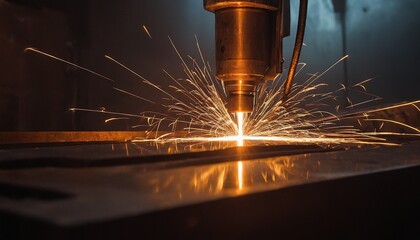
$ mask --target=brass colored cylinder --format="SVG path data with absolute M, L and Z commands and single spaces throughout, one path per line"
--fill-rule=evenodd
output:
M 216 74 L 217 78 L 223 81 L 226 90 L 228 94 L 228 102 L 227 107 L 230 112 L 251 112 L 253 109 L 255 92 L 258 84 L 264 77 L 272 64 L 273 41 L 276 31 L 276 19 L 272 13 L 277 10 L 279 2 L 271 0 L 245 0 L 239 1 L 217 0 L 204 0 L 206 10 L 215 12 L 216 20 Z

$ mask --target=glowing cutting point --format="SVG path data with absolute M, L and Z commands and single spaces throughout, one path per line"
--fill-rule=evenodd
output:
M 237 146 L 244 146 L 243 128 L 243 121 L 244 113 L 242 112 L 237 112 L 237 122 L 238 120 L 237 126 L 238 130 L 237 135 Z

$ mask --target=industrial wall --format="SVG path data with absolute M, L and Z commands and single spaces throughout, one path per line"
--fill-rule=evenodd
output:
M 107 54 L 120 61 L 155 84 L 166 86 L 171 81 L 162 68 L 176 78 L 184 77 L 180 61 L 169 41 L 169 35 L 182 55 L 199 58 L 195 35 L 206 58 L 214 67 L 214 14 L 204 11 L 202 0 L 163 0 L 143 1 L 127 0 L 115 1 L 83 0 L 61 1 L 46 0 L 34 1 L 27 0 L 13 1 L 0 0 L 0 131 L 86 130 L 125 130 L 136 124 L 137 119 L 127 119 L 107 123 L 103 121 L 112 116 L 99 113 L 73 112 L 68 109 L 75 107 L 137 114 L 148 110 L 159 111 L 159 107 L 118 91 L 113 88 L 123 89 L 142 97 L 158 101 L 161 96 L 142 83 L 140 79 L 103 57 Z M 301 61 L 308 64 L 295 81 L 302 82 L 312 73 L 321 72 L 348 53 L 347 72 L 344 72 L 344 63 L 338 65 L 319 80 L 337 89 L 347 78 L 350 86 L 369 78 L 376 78 L 367 85 L 370 92 L 384 98 L 376 104 L 419 99 L 418 63 L 420 35 L 420 19 L 417 15 L 420 10 L 420 2 L 415 0 L 319 0 L 310 1 L 305 41 Z M 44 56 L 23 50 L 28 47 L 36 48 L 83 66 L 115 80 L 112 82 Z M 284 40 L 286 69 L 292 52 L 296 23 L 298 1 L 291 0 L 291 36 Z M 350 97 L 356 99 L 361 96 L 350 93 Z M 147 28 L 149 36 L 143 26 Z

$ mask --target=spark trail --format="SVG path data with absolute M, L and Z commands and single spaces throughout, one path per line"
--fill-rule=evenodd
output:
M 335 110 L 341 109 L 336 99 L 339 92 L 347 89 L 343 87 L 335 91 L 325 91 L 327 84 L 318 82 L 321 77 L 338 64 L 348 57 L 343 57 L 319 74 L 313 74 L 304 83 L 293 85 L 286 101 L 282 100 L 283 85 L 284 81 L 281 77 L 260 86 L 256 93 L 256 104 L 253 112 L 248 115 L 242 113 L 230 114 L 225 107 L 226 95 L 223 85 L 212 76 L 209 64 L 205 61 L 196 37 L 200 63 L 191 57 L 183 58 L 170 37 L 170 42 L 179 58 L 185 74 L 185 78 L 177 79 L 164 70 L 171 82 L 170 86 L 164 87 L 160 86 L 142 76 L 121 62 L 105 54 L 105 58 L 132 74 L 140 80 L 142 84 L 157 92 L 161 99 L 147 99 L 132 93 L 124 89 L 114 87 L 114 90 L 121 92 L 151 105 L 158 104 L 164 107 L 167 113 L 148 111 L 137 114 L 82 108 L 70 108 L 74 111 L 93 112 L 112 115 L 106 122 L 130 118 L 140 119 L 140 123 L 132 128 L 146 127 L 150 137 L 134 140 L 138 142 L 236 142 L 238 146 L 257 143 L 282 144 L 311 144 L 326 145 L 349 144 L 372 144 L 393 145 L 392 141 L 388 143 L 381 132 L 362 132 L 354 125 L 341 125 L 341 120 L 355 119 L 359 121 L 373 121 L 397 124 L 405 127 L 411 132 L 407 133 L 386 132 L 387 135 L 399 135 L 403 134 L 420 136 L 420 130 L 412 126 L 389 119 L 369 119 L 369 115 L 380 109 L 347 113 L 334 113 L 324 106 L 336 105 Z M 33 48 L 26 48 L 25 52 L 33 52 L 76 67 L 106 80 L 116 82 L 113 79 L 40 50 Z M 368 93 L 364 84 L 368 83 L 371 78 L 353 86 L 351 90 L 363 93 L 371 99 L 361 102 L 351 104 L 344 109 L 354 108 L 381 98 Z M 420 100 L 403 105 L 411 105 L 419 111 Z M 168 128 L 172 129 L 169 133 L 158 135 L 159 130 Z M 176 137 L 175 132 L 184 132 L 183 137 Z M 297 74 L 304 68 L 306 64 L 301 64 Z

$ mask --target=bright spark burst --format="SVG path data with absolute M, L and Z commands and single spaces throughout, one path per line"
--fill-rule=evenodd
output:
M 363 121 L 373 121 L 397 124 L 405 127 L 419 137 L 420 130 L 412 126 L 389 119 L 369 119 L 370 114 L 382 109 L 378 109 L 367 111 L 345 113 L 332 113 L 328 108 L 334 104 L 337 112 L 341 109 L 348 110 L 381 98 L 368 93 L 365 84 L 373 79 L 368 79 L 353 86 L 350 90 L 363 93 L 371 99 L 357 103 L 353 103 L 348 99 L 349 105 L 343 108 L 337 102 L 338 93 L 345 90 L 344 86 L 338 90 L 322 92 L 321 88 L 326 88 L 327 84 L 317 82 L 320 78 L 336 65 L 345 60 L 347 56 L 342 58 L 319 74 L 314 74 L 302 84 L 294 84 L 287 100 L 282 100 L 283 78 L 278 78 L 259 86 L 256 95 L 256 104 L 252 113 L 248 115 L 242 113 L 230 114 L 225 107 L 227 97 L 223 85 L 212 76 L 210 65 L 205 61 L 197 39 L 197 47 L 200 58 L 200 64 L 193 58 L 188 56 L 189 63 L 182 57 L 172 40 L 168 38 L 180 60 L 186 77 L 182 79 L 176 79 L 171 74 L 163 70 L 172 82 L 168 87 L 160 86 L 142 76 L 124 64 L 107 55 L 104 57 L 140 79 L 142 83 L 160 94 L 162 99 L 147 99 L 126 90 L 114 87 L 113 89 L 151 105 L 159 104 L 165 108 L 167 113 L 148 111 L 139 114 L 123 113 L 102 109 L 70 108 L 74 111 L 94 112 L 113 115 L 106 122 L 130 118 L 140 118 L 140 123 L 132 128 L 147 127 L 150 134 L 148 138 L 134 140 L 140 142 L 236 142 L 238 146 L 242 146 L 247 142 L 253 142 L 277 144 L 311 144 L 326 145 L 349 144 L 371 144 L 394 145 L 380 136 L 385 135 L 404 135 L 404 133 L 397 133 L 363 132 L 353 125 L 340 125 L 341 120 L 356 119 L 361 126 Z M 31 47 L 24 50 L 34 52 L 79 68 L 109 81 L 116 82 L 113 79 L 45 52 Z M 157 132 L 168 127 L 172 129 L 170 133 L 159 136 Z M 420 100 L 403 105 L 412 105 L 419 111 Z M 185 131 L 186 135 L 182 137 L 175 137 L 175 132 Z M 296 75 L 304 68 L 306 64 L 300 64 L 300 68 Z M 142 26 L 150 38 L 151 37 L 146 27 Z M 396 105 L 395 108 L 404 106 Z

